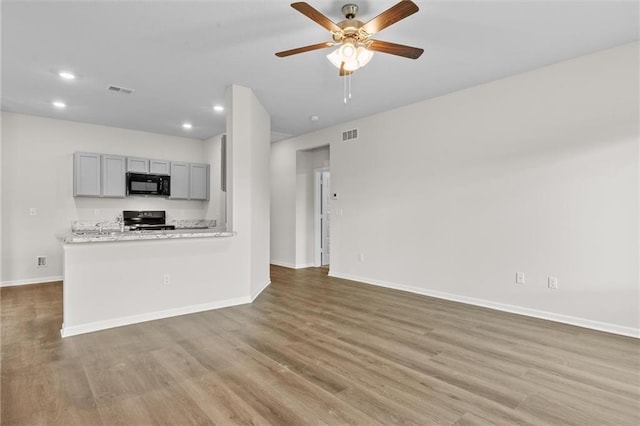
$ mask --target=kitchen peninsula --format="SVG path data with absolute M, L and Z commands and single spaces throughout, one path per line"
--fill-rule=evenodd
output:
M 147 231 L 121 231 L 75 232 L 65 235 L 62 239 L 64 243 L 95 243 L 106 242 L 129 241 L 156 240 L 173 239 L 206 238 L 212 238 L 229 237 L 235 235 L 235 233 L 223 231 L 217 231 L 213 229 L 175 229 L 171 230 Z
M 152 320 L 252 302 L 248 289 L 238 281 L 238 271 L 237 258 L 234 254 L 234 232 L 222 232 L 215 229 L 183 229 L 140 231 L 122 231 L 111 229 L 77 231 L 61 237 L 64 253 L 63 306 L 64 317 L 61 333 L 63 337 Z

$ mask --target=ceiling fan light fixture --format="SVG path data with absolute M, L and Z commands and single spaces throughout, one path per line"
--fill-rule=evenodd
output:
M 359 65 L 359 67 L 364 67 L 372 59 L 373 55 L 374 52 L 368 49 L 363 46 L 359 46 L 357 50 L 357 61 Z
M 327 55 L 327 59 L 337 68 L 342 69 L 344 65 L 344 70 L 352 72 L 360 68 L 360 65 L 357 58 L 357 55 L 354 54 L 352 58 L 344 57 L 341 53 L 343 45 L 341 47 L 333 51 L 331 54 Z M 354 48 L 354 52 L 356 51 Z
M 329 61 L 337 68 L 341 68 L 341 65 L 343 61 L 340 55 L 339 54 L 339 49 L 340 48 L 336 49 L 331 53 L 327 55 L 326 56 Z
M 339 49 L 339 54 L 343 59 L 345 62 L 353 59 L 356 57 L 357 51 L 356 47 L 351 43 L 345 42 Z
M 326 56 L 327 58 L 336 68 L 341 69 L 343 65 L 345 70 L 352 72 L 368 64 L 372 58 L 374 52 L 367 49 L 361 45 L 354 49 L 354 55 L 347 57 L 342 54 L 345 44 Z M 353 48 L 352 44 L 348 46 Z
M 357 60 L 352 60 L 344 63 L 344 70 L 352 72 L 360 68 L 360 65 Z

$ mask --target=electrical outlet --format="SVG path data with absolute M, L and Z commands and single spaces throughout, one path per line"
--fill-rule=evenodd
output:
M 37 267 L 46 267 L 47 265 L 47 257 L 45 256 L 38 256 L 37 259 L 36 263 Z
M 516 275 L 516 283 L 519 284 L 525 284 L 525 276 L 524 272 L 517 272 Z
M 163 277 L 163 284 L 165 285 L 169 285 L 170 283 L 170 275 L 168 274 L 164 274 Z
M 359 253 L 359 262 L 364 262 L 365 258 L 363 253 Z
M 30 208 L 29 211 L 29 215 L 32 216 L 36 216 L 37 214 L 37 209 L 35 208 Z
M 548 279 L 548 288 L 553 289 L 558 289 L 558 279 L 557 277 L 549 276 Z

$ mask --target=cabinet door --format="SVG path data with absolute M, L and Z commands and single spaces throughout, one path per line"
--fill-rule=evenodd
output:
M 193 200 L 209 200 L 209 166 L 205 164 L 190 164 L 190 179 L 189 198 Z
M 164 160 L 149 160 L 149 173 L 153 174 L 168 175 L 170 174 L 170 166 L 168 161 Z
M 74 155 L 74 196 L 100 197 L 101 193 L 101 165 L 100 154 L 90 153 L 84 153 L 76 152 Z
M 141 158 L 127 157 L 126 161 L 127 165 L 126 172 L 145 173 L 149 173 L 149 160 L 147 159 Z
M 102 197 L 113 197 L 118 198 L 125 197 L 125 191 L 126 187 L 125 178 L 125 157 L 108 155 L 102 155 Z
M 171 191 L 170 199 L 189 199 L 189 164 L 182 162 L 170 162 L 171 185 L 170 189 Z

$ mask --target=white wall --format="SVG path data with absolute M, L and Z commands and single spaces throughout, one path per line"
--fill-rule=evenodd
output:
M 308 267 L 314 265 L 314 217 L 315 197 L 315 170 L 322 168 L 329 168 L 329 146 L 309 150 L 298 151 L 296 157 L 296 240 L 295 263 L 296 267 Z
M 270 116 L 250 89 L 233 84 L 227 91 L 227 105 L 232 105 L 232 112 L 227 119 L 227 146 L 232 179 L 228 180 L 231 185 L 230 192 L 231 208 L 228 214 L 230 229 L 238 233 L 237 239 L 242 248 L 244 257 L 247 263 L 242 273 L 246 275 L 252 300 L 270 283 L 269 258 L 269 220 L 270 208 L 269 187 L 270 177 L 269 173 L 270 147 Z
M 306 203 L 306 196 L 297 197 L 299 189 L 301 192 L 305 187 L 306 175 L 298 179 L 298 153 L 313 150 L 328 145 L 329 140 L 324 132 L 317 132 L 311 134 L 274 143 L 271 147 L 271 241 L 270 245 L 271 263 L 294 268 L 299 267 L 306 267 L 313 263 L 313 254 L 308 262 L 307 255 L 300 255 L 302 247 L 306 247 L 307 222 L 313 219 L 305 217 L 301 212 L 307 208 Z M 321 161 L 324 167 L 324 157 Z M 318 155 L 325 156 L 324 152 Z M 305 201 L 300 203 L 303 198 Z
M 270 116 L 257 98 L 253 95 L 251 103 L 251 141 L 252 145 L 251 162 L 252 177 L 251 210 L 252 235 L 251 250 L 252 267 L 251 286 L 251 296 L 254 300 L 270 282 L 270 165 L 271 131 Z
M 270 223 L 271 232 L 270 251 L 271 263 L 291 267 L 295 267 L 296 235 L 296 145 L 290 139 L 279 142 L 273 143 L 271 149 L 271 184 Z
M 124 209 L 165 209 L 170 219 L 203 218 L 209 203 L 200 201 L 182 201 L 137 197 L 122 199 L 76 198 L 72 197 L 73 179 L 73 151 L 84 151 L 205 163 L 203 142 L 192 138 L 183 138 L 18 114 L 2 113 L 2 271 L 1 280 L 3 284 L 38 282 L 60 279 L 62 272 L 61 245 L 55 236 L 69 232 L 71 220 L 113 220 Z M 36 256 L 48 256 L 48 267 L 36 268 Z M 37 216 L 28 216 L 31 207 L 37 208 Z M 217 166 L 212 165 L 212 175 Z M 212 203 L 219 203 L 212 197 Z
M 4 257 L 3 250 L 3 246 L 2 242 L 4 241 L 3 232 L 3 228 L 4 220 L 3 218 L 4 214 L 3 199 L 2 195 L 3 191 L 2 178 L 3 172 L 2 174 L 3 164 L 2 160 L 3 144 L 3 139 L 1 129 L 1 115 L 0 118 L 0 284 L 1 286 L 3 273 L 2 274 L 3 266 L 3 261 Z
M 274 172 L 272 201 L 283 201 L 272 209 L 273 233 L 286 229 L 284 237 L 272 240 L 272 252 L 295 259 L 295 229 L 281 222 L 295 215 L 295 180 L 291 178 L 297 148 L 331 142 L 332 191 L 341 194 L 330 209 L 343 214 L 332 218 L 331 275 L 339 276 L 636 336 L 640 330 L 639 249 L 639 177 L 638 42 L 582 57 L 278 143 L 273 146 L 272 160 L 282 169 Z M 355 142 L 339 143 L 341 130 L 358 127 L 361 137 Z M 558 290 L 547 289 L 547 276 L 559 277 Z M 515 285 L 515 272 L 526 272 L 526 285 Z
M 204 141 L 204 154 L 203 161 L 211 165 L 210 170 L 210 177 L 209 181 L 210 191 L 210 203 L 206 204 L 205 218 L 216 220 L 217 229 L 225 229 L 226 193 L 222 191 L 221 187 L 222 157 L 222 135 L 218 135 Z

